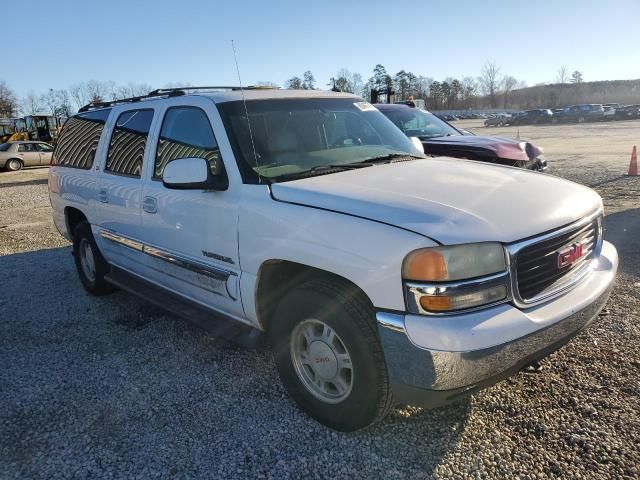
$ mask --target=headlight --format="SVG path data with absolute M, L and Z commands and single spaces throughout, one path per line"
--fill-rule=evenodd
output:
M 405 283 L 407 305 L 409 312 L 424 314 L 443 313 L 476 308 L 505 301 L 509 293 L 509 277 L 503 245 L 496 242 L 427 248 L 414 251 L 407 256 L 403 264 L 403 279 Z
M 414 281 L 433 281 L 438 282 L 468 279 L 484 276 L 506 270 L 505 251 L 502 245 L 496 242 L 487 242 L 462 245 L 425 248 L 411 252 L 405 259 L 403 263 L 403 279 Z

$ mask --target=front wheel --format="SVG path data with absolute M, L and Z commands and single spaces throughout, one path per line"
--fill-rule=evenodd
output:
M 340 431 L 353 431 L 367 426 L 385 417 L 393 404 L 383 352 L 376 332 L 374 311 L 371 305 L 358 290 L 345 282 L 331 279 L 317 279 L 301 284 L 285 296 L 276 309 L 269 336 L 280 378 L 291 396 L 303 411 L 324 425 Z
M 21 161 L 17 159 L 10 159 L 6 164 L 6 166 L 7 170 L 12 171 L 18 171 L 22 169 L 23 165 Z

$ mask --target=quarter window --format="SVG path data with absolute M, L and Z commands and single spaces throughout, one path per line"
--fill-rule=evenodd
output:
M 196 107 L 174 107 L 167 110 L 159 137 L 155 161 L 154 178 L 161 179 L 165 167 L 170 161 L 181 158 L 202 158 L 208 161 L 212 175 L 218 175 L 221 171 L 221 162 L 219 148 L 209 121 L 204 111 Z
M 61 166 L 85 169 L 91 169 L 95 155 L 104 126 L 112 109 L 103 109 L 79 114 L 70 118 L 65 124 L 55 149 L 51 164 Z
M 153 110 L 146 109 L 144 110 L 133 110 L 122 113 L 118 118 L 111 137 L 105 170 L 112 173 L 130 176 L 140 177 L 142 170 L 142 166 L 145 149 L 150 128 L 153 117 Z

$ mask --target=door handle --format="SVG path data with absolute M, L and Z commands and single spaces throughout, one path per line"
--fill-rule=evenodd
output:
M 148 213 L 154 214 L 157 213 L 157 202 L 155 197 L 148 196 L 143 198 L 143 210 Z
M 108 200 L 107 193 L 106 189 L 100 189 L 98 193 L 98 200 L 103 203 L 108 203 Z

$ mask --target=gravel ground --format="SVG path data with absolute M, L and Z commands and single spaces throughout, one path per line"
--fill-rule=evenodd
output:
M 519 374 L 456 405 L 429 411 L 408 407 L 396 409 L 382 424 L 350 435 L 327 430 L 298 411 L 280 385 L 267 349 L 244 350 L 215 339 L 187 323 L 123 292 L 100 298 L 88 297 L 77 278 L 67 242 L 58 235 L 51 223 L 46 188 L 46 169 L 0 174 L 0 436 L 0 478 L 218 478 L 522 478 L 640 478 L 640 440 L 640 266 L 637 253 L 640 247 L 640 179 L 620 176 L 629 160 L 622 155 L 602 162 L 586 154 L 548 152 L 552 172 L 594 186 L 603 195 L 607 209 L 607 236 L 616 243 L 621 255 L 621 274 L 606 311 L 572 343 L 544 360 L 541 374 Z

